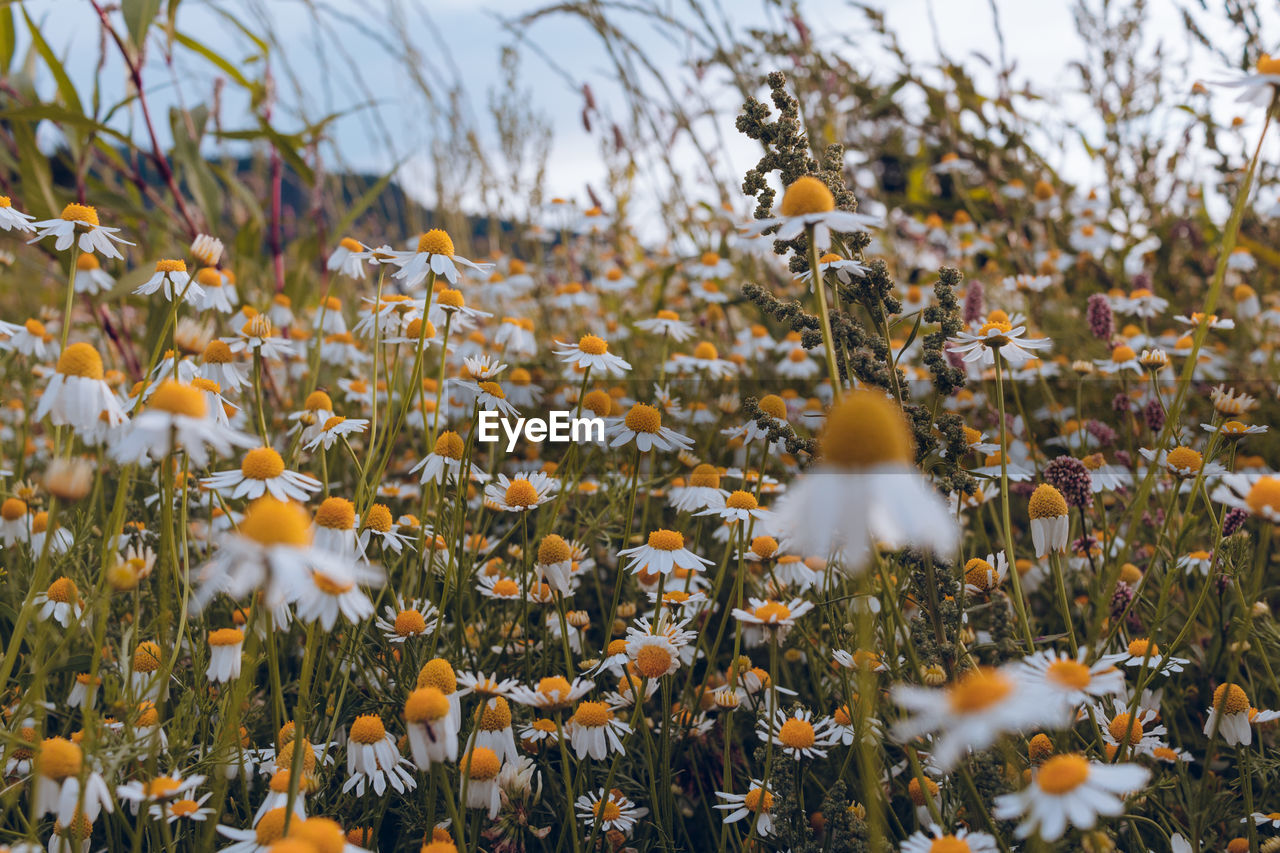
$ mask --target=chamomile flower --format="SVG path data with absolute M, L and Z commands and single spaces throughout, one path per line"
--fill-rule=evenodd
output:
M 1015 664 L 1013 671 L 1014 676 L 1029 686 L 1032 691 L 1058 702 L 1072 711 L 1086 703 L 1103 697 L 1119 695 L 1123 692 L 1125 684 L 1124 674 L 1111 663 L 1101 660 L 1091 664 L 1086 663 L 1088 648 L 1081 648 L 1076 656 L 1045 650 L 1037 651 Z
M 74 620 L 78 621 L 83 613 L 84 605 L 80 598 L 77 586 L 70 578 L 64 576 L 57 579 L 44 591 L 36 594 L 32 599 L 32 604 L 39 607 L 38 618 L 43 621 L 52 618 L 65 629 Z
M 31 225 L 35 217 L 17 210 L 13 207 L 11 198 L 7 196 L 0 196 L 0 228 L 6 231 L 30 232 L 35 230 L 35 226 Z
M 308 450 L 314 450 L 322 446 L 325 451 L 329 449 L 341 439 L 346 441 L 346 437 L 363 433 L 369 427 L 369 420 L 360 418 L 349 418 L 334 415 L 328 418 L 321 424 L 311 439 L 304 447 Z
M 347 771 L 349 775 L 341 790 L 344 794 L 354 789 L 356 797 L 362 797 L 368 787 L 379 797 L 383 795 L 389 785 L 395 792 L 403 794 L 416 788 L 416 781 L 406 768 L 414 765 L 401 755 L 394 736 L 387 732 L 381 718 L 375 714 L 366 714 L 357 717 L 351 724 L 347 739 Z
M 1139 638 L 1130 641 L 1123 652 L 1104 655 L 1099 658 L 1100 662 L 1150 670 L 1155 673 L 1180 673 L 1191 661 L 1163 653 L 1158 645 L 1145 638 Z
M 1052 552 L 1065 552 L 1068 543 L 1069 529 L 1068 507 L 1061 493 L 1054 486 L 1047 484 L 1039 484 L 1027 504 L 1033 543 L 1037 558 L 1043 557 Z
M 52 357 L 54 350 L 54 336 L 42 321 L 31 318 L 21 324 L 17 324 L 0 321 L 0 334 L 7 338 L 0 341 L 0 349 L 11 349 L 40 361 L 46 361 Z
M 784 544 L 799 552 L 826 557 L 838 552 L 847 571 L 862 568 L 875 541 L 895 547 L 919 546 L 944 555 L 954 551 L 960 538 L 957 525 L 945 502 L 914 466 L 913 438 L 899 407 L 874 390 L 851 391 L 828 414 L 820 440 L 820 461 L 790 487 L 775 507 L 774 519 L 776 530 L 785 531 Z
M 1016 368 L 1032 358 L 1031 351 L 1045 349 L 1052 345 L 1048 338 L 1033 339 L 1026 337 L 1026 324 L 1016 325 L 1003 311 L 993 311 L 974 332 L 959 332 L 949 347 L 952 352 L 963 353 L 964 362 L 975 362 L 984 366 L 994 365 L 996 354 L 1002 355 L 1007 362 Z
M 638 820 L 648 814 L 648 809 L 638 806 L 616 789 L 607 793 L 602 788 L 598 792 L 582 795 L 575 801 L 575 811 L 579 820 L 583 821 L 589 828 L 598 828 L 602 834 L 618 831 L 626 836 L 631 832 Z
M 636 402 L 623 417 L 614 421 L 606 430 L 606 434 L 610 441 L 610 447 L 620 447 L 632 442 L 641 453 L 653 450 L 671 451 L 692 448 L 693 440 L 662 425 L 662 417 L 661 410 L 653 406 Z
M 393 277 L 401 281 L 403 287 L 407 289 L 415 288 L 426 279 L 429 273 L 444 277 L 450 284 L 456 284 L 459 276 L 458 265 L 482 275 L 489 275 L 494 265 L 474 262 L 455 254 L 453 242 L 445 230 L 433 229 L 420 235 L 415 252 L 394 252 L 392 260 L 399 268 Z
M 1216 732 L 1227 744 L 1249 746 L 1252 742 L 1251 714 L 1252 710 L 1246 692 L 1239 685 L 1231 683 L 1222 683 L 1215 688 L 1212 704 L 1208 712 L 1203 730 L 1206 735 L 1212 737 Z
M 154 275 L 132 292 L 136 295 L 150 295 L 160 291 L 167 302 L 173 302 L 179 299 L 199 308 L 204 298 L 204 291 L 200 284 L 193 281 L 187 270 L 185 261 L 178 259 L 163 259 L 156 262 Z
M 1059 705 L 1046 705 L 1011 670 L 980 667 L 967 672 L 943 690 L 898 684 L 891 691 L 892 699 L 912 715 L 893 726 L 894 736 L 904 742 L 929 733 L 934 737 L 932 754 L 940 769 L 949 770 L 970 751 L 985 749 L 1004 733 L 1025 731 L 1048 722 L 1061 722 L 1062 710 Z
M 240 677 L 244 632 L 236 628 L 225 628 L 209 631 L 207 638 L 210 654 L 210 659 L 205 676 L 213 683 L 224 683 L 236 680 Z
M 358 241 L 350 237 L 344 237 L 330 255 L 326 263 L 326 269 L 345 275 L 357 281 L 363 281 L 366 277 L 366 263 L 376 263 L 373 251 Z
M 415 638 L 426 637 L 435 632 L 441 625 L 439 612 L 435 606 L 428 601 L 412 600 L 399 607 L 388 605 L 383 608 L 384 616 L 376 618 L 376 625 L 388 642 L 395 644 L 403 644 Z
M 984 595 L 999 587 L 1006 577 L 1008 570 L 1008 562 L 1004 552 L 997 554 L 987 554 L 985 559 L 976 557 L 969 560 L 964 564 L 964 578 L 966 591 L 972 595 Z
M 501 510 L 511 512 L 526 512 L 551 501 L 559 487 L 559 482 L 541 471 L 519 473 L 511 479 L 504 474 L 499 474 L 498 480 L 485 488 L 485 499 Z
M 29 242 L 34 243 L 48 236 L 55 236 L 54 250 L 61 252 L 76 244 L 82 252 L 99 253 L 106 257 L 120 259 L 124 258 L 114 244 L 135 245 L 118 236 L 119 228 L 101 226 L 96 208 L 76 203 L 65 205 L 59 218 L 34 222 L 35 237 Z
M 562 676 L 551 676 L 540 679 L 535 686 L 514 688 L 511 692 L 511 698 L 520 704 L 545 710 L 564 710 L 571 706 L 594 688 L 594 682 L 575 678 L 572 684 Z
M 1124 796 L 1143 787 L 1152 774 L 1137 764 L 1097 764 L 1078 754 L 1062 754 L 1050 757 L 1033 772 L 1031 785 L 1019 792 L 997 796 L 994 802 L 994 817 L 1003 820 L 1021 820 L 1015 832 L 1019 839 L 1034 835 L 1051 843 L 1061 837 L 1068 826 L 1091 830 L 1099 816 L 1114 817 L 1124 813 Z
M 995 853 L 1000 849 L 994 836 L 980 832 L 972 832 L 962 827 L 953 834 L 947 833 L 941 828 L 935 825 L 930 825 L 927 832 L 917 831 L 902 842 L 899 853 Z
M 235 392 L 249 383 L 244 373 L 235 363 L 236 357 L 227 343 L 221 340 L 210 340 L 201 356 L 198 371 L 201 377 L 215 382 L 229 392 Z
M 812 602 L 795 597 L 789 601 L 780 601 L 750 597 L 748 601 L 749 607 L 745 609 L 735 608 L 731 615 L 744 626 L 744 641 L 751 646 L 757 645 L 765 639 L 781 644 L 798 618 L 812 610 L 814 606 Z
M 677 531 L 661 529 L 650 532 L 646 544 L 618 551 L 618 556 L 627 558 L 626 569 L 635 573 L 643 571 L 653 574 L 668 574 L 674 569 L 700 570 L 705 565 L 712 565 L 713 561 L 698 556 L 684 547 L 685 543 L 683 534 Z
M 727 825 L 744 819 L 754 828 L 754 832 L 763 839 L 772 835 L 773 825 L 771 814 L 774 803 L 774 795 L 762 780 L 752 779 L 746 792 L 739 794 L 716 791 L 716 797 L 723 801 L 716 804 L 715 808 L 727 812 L 723 821 Z
M 123 802 L 128 803 L 133 814 L 137 815 L 141 807 L 188 797 L 206 780 L 201 774 L 184 777 L 180 774 L 164 776 L 157 776 L 147 780 L 132 780 L 116 787 L 116 796 Z
M 572 716 L 563 727 L 564 733 L 580 761 L 588 756 L 596 760 L 604 760 L 610 752 L 623 752 L 622 739 L 631 732 L 630 726 L 617 718 L 614 710 L 607 703 L 583 700 L 578 703 Z
M 689 323 L 680 319 L 676 312 L 664 309 L 660 311 L 652 318 L 636 321 L 634 325 L 643 331 L 668 338 L 677 343 L 690 339 L 695 333 L 695 328 Z
M 818 266 L 819 276 L 825 276 L 828 272 L 832 272 L 838 280 L 846 284 L 850 282 L 854 276 L 864 277 L 869 269 L 866 265 L 854 260 L 842 258 L 838 254 L 828 253 L 820 256 Z M 813 278 L 812 271 L 807 269 L 794 275 L 794 280 L 808 282 L 811 292 L 813 289 Z
M 780 241 L 795 240 L 809 227 L 813 228 L 816 247 L 822 253 L 830 247 L 831 232 L 847 233 L 879 227 L 882 223 L 879 218 L 837 209 L 832 191 L 820 180 L 810 174 L 799 178 L 786 188 L 779 209 L 779 216 L 757 220 L 740 228 L 743 234 L 754 236 L 776 227 L 773 238 Z
M 373 614 L 374 604 L 358 585 L 381 586 L 385 579 L 382 570 L 367 563 L 349 562 L 343 566 L 341 571 L 330 574 L 322 570 L 313 570 L 307 580 L 298 585 L 293 592 L 298 619 L 305 623 L 318 622 L 325 631 L 331 631 L 341 615 L 352 624 L 358 624 Z
M 116 279 L 103 269 L 99 260 L 96 255 L 89 253 L 83 253 L 76 259 L 77 274 L 75 284 L 75 292 L 94 295 L 111 291 L 116 286 Z M 3 212 L 6 208 L 0 207 L 0 219 L 3 219 Z
M 1266 107 L 1273 101 L 1280 83 L 1280 58 L 1273 58 L 1264 52 L 1258 59 L 1253 71 L 1244 73 L 1234 79 L 1217 81 L 1217 85 L 1229 88 L 1237 88 L 1242 90 L 1235 100 L 1240 103 L 1247 103 L 1260 107 Z
M 184 451 L 195 466 L 202 467 L 207 464 L 211 450 L 218 455 L 229 455 L 235 447 L 251 447 L 257 440 L 220 423 L 210 415 L 205 393 L 191 385 L 165 380 L 147 397 L 145 408 L 112 436 L 110 451 L 113 458 L 122 463 L 138 463 L 149 457 L 159 461 L 178 449 Z
M 838 742 L 839 736 L 833 721 L 826 717 L 815 718 L 811 711 L 798 707 L 789 712 L 779 709 L 770 717 L 759 720 L 757 726 L 757 736 L 764 743 L 772 742 L 784 754 L 794 759 L 826 757 L 828 749 Z
M 109 790 L 100 772 L 93 769 L 84 772 L 86 760 L 81 746 L 61 737 L 49 737 L 41 742 L 34 758 L 34 770 L 36 777 L 33 796 L 33 812 L 38 815 L 52 814 L 60 824 L 67 825 L 81 812 L 92 822 L 102 812 L 112 813 L 114 807 Z
M 438 688 L 430 685 L 417 688 L 409 696 L 404 705 L 404 714 L 411 754 L 418 769 L 426 770 L 436 763 L 456 761 L 458 752 L 458 722 L 451 710 L 451 702 L 448 696 Z
M 269 494 L 279 501 L 297 500 L 306 501 L 311 493 L 319 491 L 323 485 L 313 477 L 285 469 L 283 460 L 279 453 L 270 447 L 259 447 L 248 451 L 243 458 L 241 468 L 216 473 L 202 481 L 202 485 L 219 492 L 232 499 L 246 498 L 253 499 Z
M 275 335 L 273 324 L 266 314 L 256 314 L 244 323 L 234 338 L 222 338 L 223 342 L 227 344 L 233 353 L 246 352 L 260 354 L 265 360 L 282 359 L 294 354 L 294 344 L 289 340 Z
M 608 343 L 602 338 L 592 333 L 581 337 L 576 344 L 557 343 L 554 351 L 561 361 L 579 369 L 589 369 L 596 375 L 608 377 L 621 377 L 631 369 L 630 363 L 608 351 Z
M 40 397 L 40 405 L 36 406 L 36 421 L 48 415 L 52 424 L 59 425 L 68 424 L 81 433 L 97 428 L 102 424 L 111 427 L 124 423 L 125 415 L 119 399 L 104 378 L 105 374 L 102 368 L 102 357 L 89 343 L 71 343 L 58 358 L 58 367 Z

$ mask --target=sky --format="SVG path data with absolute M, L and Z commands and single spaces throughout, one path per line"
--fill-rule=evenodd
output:
M 356 168 L 382 172 L 398 165 L 402 186 L 429 206 L 433 202 L 430 160 L 419 153 L 432 143 L 433 122 L 415 85 L 424 85 L 440 96 L 452 78 L 465 84 L 465 103 L 485 134 L 492 125 L 483 118 L 490 92 L 501 85 L 498 58 L 513 36 L 501 23 L 545 4 L 521 0 L 184 0 L 179 8 L 178 27 L 254 74 L 261 68 L 257 50 L 218 13 L 219 8 L 245 13 L 278 35 L 275 49 L 297 78 L 280 82 L 283 102 L 292 102 L 291 86 L 302 85 L 314 116 L 366 103 L 372 92 L 378 106 L 352 111 L 333 124 L 334 139 L 344 161 Z M 1016 64 L 1015 82 L 1026 81 L 1064 111 L 1082 108 L 1074 98 L 1075 76 L 1065 69 L 1083 48 L 1072 21 L 1073 0 L 869 0 L 881 9 L 909 55 L 924 67 L 937 64 L 939 50 L 983 76 L 974 52 L 996 55 L 992 7 L 998 10 L 1009 56 Z M 597 137 L 583 130 L 581 84 L 590 81 L 597 100 L 607 109 L 620 103 L 619 90 L 607 83 L 610 65 L 603 48 L 582 23 L 562 16 L 543 19 L 517 31 L 526 44 L 519 82 L 532 108 L 549 119 L 554 135 L 547 177 L 550 194 L 584 199 L 586 184 L 598 186 L 606 169 Z M 27 0 L 26 6 L 83 91 L 98 83 L 108 99 L 125 92 L 124 69 L 113 57 L 100 72 L 97 64 L 98 24 L 88 0 Z M 153 50 L 144 75 L 154 111 L 162 117 L 173 103 L 191 104 L 210 98 L 217 70 L 188 54 L 170 66 Z M 1190 50 L 1180 22 L 1178 0 L 1150 0 L 1147 38 L 1162 40 L 1188 80 L 1214 80 L 1229 73 L 1201 51 Z M 726 174 L 739 174 L 757 155 L 754 144 L 732 130 L 739 98 L 727 92 L 717 99 L 713 141 Z M 820 39 L 858 38 L 863 18 L 843 0 L 809 0 L 802 4 Z M 687 45 L 670 42 L 648 26 L 633 22 L 636 28 L 628 33 L 656 65 L 676 67 L 687 54 Z M 732 8 L 734 24 L 743 28 L 775 18 L 776 9 L 760 0 L 708 0 Z M 1087 184 L 1097 167 L 1078 149 L 1057 152 L 1057 166 L 1070 178 Z M 389 47 L 401 32 L 423 57 L 417 84 Z M 247 101 L 230 86 L 222 90 L 227 125 L 247 116 Z M 338 37 L 318 40 L 308 6 L 320 7 Z M 53 79 L 40 79 L 42 93 L 52 91 Z M 1218 26 L 1212 34 L 1229 40 L 1227 28 Z M 865 62 L 874 69 L 877 56 L 869 51 Z M 1218 109 L 1233 110 L 1225 94 Z M 1280 36 L 1280 21 L 1269 21 L 1275 35 Z

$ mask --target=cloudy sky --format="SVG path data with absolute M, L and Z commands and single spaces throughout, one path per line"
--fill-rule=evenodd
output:
M 590 82 L 603 107 L 621 106 L 617 90 L 605 81 L 611 70 L 606 53 L 584 24 L 566 17 L 550 17 L 513 31 L 502 24 L 544 4 L 533 0 L 235 0 L 184 0 L 177 27 L 242 66 L 250 77 L 260 71 L 260 51 L 219 12 L 229 10 L 276 34 L 277 71 L 286 66 L 294 77 L 280 81 L 283 101 L 294 104 L 293 88 L 304 88 L 312 117 L 376 100 L 376 106 L 351 112 L 334 125 L 335 139 L 345 161 L 358 168 L 383 171 L 400 161 L 406 188 L 431 203 L 428 159 L 417 153 L 429 142 L 432 124 L 418 86 L 428 86 L 439 97 L 454 79 L 466 85 L 466 106 L 486 133 L 491 124 L 484 118 L 489 93 L 499 86 L 499 50 L 518 36 L 527 44 L 520 77 L 530 104 L 551 121 L 555 134 L 548 179 L 552 193 L 582 198 L 585 183 L 598 182 L 604 168 L 597 140 L 582 129 L 580 84 Z M 1083 47 L 1073 25 L 1071 0 L 870 0 L 882 9 L 908 53 L 923 67 L 938 62 L 938 50 L 983 75 L 975 52 L 996 56 L 992 5 L 998 10 L 1010 59 L 1016 63 L 1015 82 L 1027 82 L 1065 110 L 1081 108 L 1072 98 L 1077 78 L 1066 69 Z M 108 99 L 124 92 L 123 68 L 112 58 L 100 73 L 97 66 L 98 24 L 87 0 L 28 0 L 26 5 L 78 83 L 86 90 L 97 81 Z M 191 104 L 209 98 L 217 71 L 190 56 L 170 66 L 153 50 L 145 78 L 158 112 L 175 103 Z M 1148 40 L 1161 40 L 1186 80 L 1215 80 L 1227 72 L 1203 51 L 1191 48 L 1180 24 L 1179 9 L 1188 0 L 1150 0 Z M 802 5 L 820 40 L 859 39 L 863 16 L 843 0 L 809 0 Z M 738 97 L 725 91 L 717 122 L 726 172 L 738 173 L 756 153 L 732 128 Z M 676 68 L 687 54 L 689 45 L 672 42 L 639 22 L 629 33 L 657 66 Z M 776 6 L 756 0 L 709 0 L 733 9 L 734 25 L 743 28 L 777 18 Z M 1079 150 L 1059 152 L 1059 165 L 1078 180 L 1089 180 L 1090 163 Z M 423 58 L 416 81 L 400 60 L 401 33 Z M 228 126 L 243 118 L 245 103 L 230 86 L 223 94 Z M 1210 20 L 1211 34 L 1231 45 L 1229 30 Z M 316 30 L 313 8 L 329 23 L 325 33 Z M 1234 108 L 1224 94 L 1220 107 L 1228 117 Z M 874 69 L 876 54 L 869 51 L 865 62 Z M 52 89 L 52 80 L 40 80 L 43 92 Z

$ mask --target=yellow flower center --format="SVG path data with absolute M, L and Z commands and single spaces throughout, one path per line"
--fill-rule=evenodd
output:
M 594 728 L 605 726 L 611 720 L 613 715 L 606 703 L 602 702 L 583 701 L 579 703 L 573 717 L 575 724 L 583 727 Z
M 542 539 L 539 545 L 537 557 L 540 564 L 547 565 L 552 565 L 564 562 L 571 558 L 571 550 L 567 542 L 561 537 L 555 534 L 549 534 Z
M 157 643 L 150 641 L 144 641 L 136 648 L 132 658 L 132 671 L 140 673 L 150 673 L 158 669 L 160 665 L 161 652 Z
M 39 771 L 45 777 L 59 781 L 79 774 L 83 760 L 83 754 L 81 747 L 61 737 L 43 739 L 37 760 Z
M 155 271 L 161 273 L 186 273 L 186 268 L 185 261 L 180 259 L 163 259 L 157 261 L 155 265 Z
M 689 484 L 692 487 L 707 488 L 719 488 L 720 482 L 720 475 L 715 466 L 705 463 L 701 463 L 694 468 L 689 477 Z
M 701 257 L 701 263 L 705 266 L 713 266 L 718 265 L 721 259 L 719 254 L 715 252 L 706 252 Z
M 741 490 L 736 490 L 729 495 L 725 502 L 726 507 L 734 509 L 747 510 L 754 510 L 758 508 L 758 503 L 755 497 L 749 492 Z
M 1138 658 L 1147 657 L 1149 648 L 1151 657 L 1158 657 L 1159 653 L 1159 649 L 1157 645 L 1149 642 L 1147 639 L 1135 639 L 1128 644 L 1127 650 L 1130 656 Z
M 168 412 L 174 415 L 181 415 L 194 418 L 203 418 L 207 413 L 207 405 L 205 396 L 200 390 L 190 385 L 177 383 L 171 380 L 166 380 L 160 384 L 148 399 L 147 404 L 149 408 Z
M 407 609 L 399 612 L 396 617 L 394 624 L 394 630 L 401 637 L 415 636 L 424 633 L 427 627 L 424 617 L 417 609 Z
M 208 644 L 212 647 L 221 647 L 242 644 L 244 637 L 243 632 L 234 628 L 224 628 L 211 631 L 208 636 Z
M 95 348 L 90 344 L 81 342 L 72 344 L 65 349 L 59 358 L 57 365 L 57 372 L 65 376 L 77 376 L 97 380 L 103 379 L 104 373 L 103 363 L 101 357 Z
M 100 224 L 96 208 L 90 206 L 73 203 L 65 206 L 61 214 L 60 218 L 66 221 L 77 222 L 95 227 Z
M 785 605 L 779 602 L 771 601 L 757 607 L 754 611 L 756 618 L 766 623 L 775 623 L 790 619 L 791 615 L 790 609 Z
M 658 678 L 668 673 L 672 662 L 672 657 L 669 651 L 660 645 L 654 644 L 646 644 L 640 648 L 635 658 L 636 668 L 643 677 L 650 678 Z
M 804 749 L 811 748 L 816 741 L 814 728 L 808 721 L 793 716 L 784 723 L 778 731 L 778 739 L 784 746 L 794 749 Z
M 78 599 L 78 589 L 75 583 L 70 579 L 64 576 L 57 579 L 50 585 L 46 593 L 47 598 L 53 601 L 63 603 L 75 603 Z
M 493 593 L 501 597 L 513 597 L 519 594 L 520 589 L 516 582 L 508 578 L 502 578 L 494 582 L 492 589 Z
M 380 533 L 386 533 L 390 531 L 392 526 L 393 520 L 390 512 L 387 506 L 380 504 L 374 504 L 366 514 L 364 521 L 364 527 Z
M 435 687 L 446 694 L 453 694 L 457 689 L 456 676 L 452 667 L 445 658 L 434 658 L 426 663 L 419 672 L 416 685 L 418 688 L 429 686 Z
M 294 503 L 281 501 L 269 496 L 264 496 L 250 504 L 239 526 L 240 534 L 264 546 L 284 545 L 296 547 L 304 547 L 310 544 L 309 517 L 305 509 Z
M 750 546 L 751 552 L 762 559 L 767 559 L 777 552 L 779 545 L 776 539 L 770 536 L 758 536 L 752 539 Z
M 1259 58 L 1256 65 L 1256 71 L 1260 74 L 1280 74 L 1280 57 L 1276 58 L 1272 58 L 1269 54 L 1263 53 Z
M 1120 344 L 1113 349 L 1111 355 L 1112 362 L 1121 363 L 1133 360 L 1137 356 L 1132 347 L 1124 344 Z
M 339 596 L 348 592 L 355 586 L 349 581 L 335 579 L 328 575 L 320 572 L 316 572 L 312 575 L 312 579 L 317 589 L 328 595 Z
M 14 521 L 19 519 L 26 515 L 28 510 L 27 504 L 22 500 L 15 498 L 7 498 L 0 506 L 0 518 L 6 521 Z
M 511 481 L 506 490 L 504 498 L 508 506 L 530 507 L 536 505 L 539 497 L 536 488 L 526 479 L 518 478 Z
M 592 355 L 604 355 L 608 350 L 608 344 L 604 339 L 594 335 L 588 334 L 580 338 L 578 345 L 579 349 L 583 352 Z
M 1068 515 L 1068 508 L 1065 500 L 1061 494 L 1054 486 L 1047 484 L 1041 484 L 1035 489 L 1028 503 L 1028 511 L 1030 519 L 1054 518 Z
M 1231 683 L 1225 683 L 1215 688 L 1213 706 L 1222 714 L 1236 714 L 1248 711 L 1250 706 L 1246 692 L 1238 685 Z
M 955 684 L 949 689 L 947 698 L 951 708 L 958 713 L 971 714 L 983 711 L 997 704 L 1012 692 L 1014 684 L 1005 676 L 992 668 L 980 667 L 964 673 Z
M 1168 466 L 1177 470 L 1194 472 L 1199 470 L 1203 463 L 1202 454 L 1188 447 L 1180 446 L 1169 452 L 1166 458 Z
M 830 189 L 818 178 L 806 175 L 799 178 L 786 188 L 780 207 L 781 214 L 785 217 L 793 217 L 832 211 L 835 207 L 834 197 Z
M 162 776 L 151 780 L 144 784 L 144 790 L 146 795 L 151 798 L 162 798 L 167 796 L 177 790 L 180 785 L 179 781 L 171 777 Z
M 753 813 L 769 813 L 772 807 L 773 801 L 773 795 L 765 789 L 756 787 L 758 788 L 751 788 L 744 797 L 743 804 L 747 809 Z
M 714 360 L 718 359 L 718 350 L 714 345 L 706 341 L 701 341 L 694 349 L 693 355 L 696 358 L 704 360 Z
M 598 820 L 605 822 L 618 820 L 621 815 L 621 809 L 619 805 L 611 799 L 607 799 L 596 803 L 593 807 L 593 812 Z
M 436 254 L 451 257 L 455 254 L 454 245 L 449 235 L 443 229 L 432 229 L 421 235 L 418 242 L 417 252 L 422 253 Z
M 994 584 L 995 579 L 994 575 L 995 571 L 991 564 L 981 558 L 975 558 L 968 561 L 964 567 L 966 584 L 985 591 L 990 589 Z
M 899 407 L 877 392 L 858 390 L 850 393 L 829 412 L 820 440 L 821 453 L 828 462 L 841 467 L 859 469 L 886 463 L 911 464 L 914 457 L 913 438 Z
M 650 548 L 663 551 L 676 551 L 684 548 L 684 538 L 681 532 L 664 529 L 659 529 L 650 533 L 648 537 L 648 544 Z
M 537 688 L 537 692 L 543 696 L 549 698 L 557 698 L 562 701 L 566 699 L 571 691 L 571 687 L 569 683 L 564 677 L 558 676 L 544 677 L 538 683 Z
M 782 420 L 786 418 L 787 412 L 785 401 L 778 395 L 769 394 L 761 398 L 757 404 L 757 408 L 762 412 L 776 419 Z
M 1246 497 L 1246 504 L 1254 514 L 1263 515 L 1280 511 L 1280 478 L 1271 476 L 1263 476 L 1252 487 Z
M 1083 756 L 1075 754 L 1055 755 L 1047 759 L 1041 767 L 1037 779 L 1038 786 L 1046 793 L 1053 795 L 1066 794 L 1084 784 L 1090 773 L 1089 762 Z
M 679 317 L 677 313 L 673 311 L 664 309 L 657 312 L 656 317 L 661 320 L 670 321 L 678 321 Z
M 282 838 L 284 830 L 286 807 L 278 807 L 265 813 L 255 827 L 255 839 L 258 844 L 265 847 Z
M 355 253 L 362 252 L 363 248 L 359 242 L 353 238 L 349 237 L 345 237 L 338 243 L 341 247 L 346 249 L 351 252 Z
M 635 403 L 627 413 L 624 419 L 625 427 L 633 432 L 658 433 L 661 427 L 661 414 L 659 409 L 642 403 Z
M 410 723 L 434 722 L 445 718 L 449 712 L 449 700 L 443 692 L 435 687 L 425 686 L 414 690 L 409 696 L 405 704 L 404 713 L 406 720 Z
M 1110 734 L 1120 744 L 1132 746 L 1138 744 L 1143 736 L 1143 727 L 1141 721 L 1125 713 L 1120 713 L 1112 720 L 1108 728 Z
M 929 849 L 929 853 L 970 853 L 970 847 L 967 842 L 954 836 L 948 835 L 937 838 L 932 841 Z
M 1091 682 L 1091 674 L 1088 666 L 1074 660 L 1058 660 L 1050 664 L 1045 673 L 1048 679 L 1060 685 L 1073 689 L 1080 690 L 1086 688 Z
M 505 393 L 498 383 L 491 381 L 485 381 L 477 383 L 480 389 L 491 396 L 500 399 L 505 399 Z
M 315 523 L 321 527 L 338 530 L 349 530 L 354 527 L 355 515 L 354 504 L 349 500 L 339 497 L 331 497 L 324 500 L 315 513 Z
M 242 463 L 242 473 L 246 478 L 260 480 L 273 479 L 280 476 L 284 471 L 284 463 L 280 454 L 270 447 L 260 447 L 247 452 Z
M 179 817 L 187 817 L 197 812 L 200 807 L 196 801 L 189 799 L 181 799 L 170 804 L 169 809 L 170 814 Z
M 28 333 L 35 337 L 46 338 L 48 334 L 44 324 L 33 318 L 24 322 L 24 327 Z
M 512 717 L 509 705 L 504 698 L 497 696 L 488 701 L 481 716 L 479 726 L 482 731 L 501 731 L 511 726 Z
M 352 722 L 349 733 L 350 739 L 360 744 L 373 744 L 385 740 L 386 730 L 379 716 L 369 714 L 359 716 Z

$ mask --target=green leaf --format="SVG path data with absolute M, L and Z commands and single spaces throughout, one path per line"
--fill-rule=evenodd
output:
M 0 13 L 0 71 L 8 72 L 14 56 L 16 48 L 16 34 L 12 5 L 6 5 Z
M 126 145 L 132 144 L 129 137 L 87 116 L 53 104 L 41 104 L 0 111 L 0 118 L 13 121 L 26 121 L 37 122 L 41 120 L 48 120 L 61 126 L 70 126 L 99 133 L 114 138 Z
M 150 27 L 160 11 L 161 0 L 122 0 L 122 11 L 133 47 L 137 51 L 141 51 Z
M 38 27 L 24 7 L 22 11 L 32 38 L 32 45 L 48 67 L 55 79 L 58 91 L 67 109 L 75 113 L 84 114 L 84 110 L 76 89 L 61 63 L 43 37 Z
M 187 48 L 199 54 L 218 68 L 241 87 L 255 93 L 260 87 L 259 83 L 248 80 L 233 63 L 220 55 L 207 46 L 193 38 L 180 32 L 175 32 L 173 36 L 175 41 Z
M 25 188 L 38 188 L 39 193 L 50 216 L 57 216 L 61 209 L 54 195 L 48 160 L 39 150 L 36 142 L 33 123 L 14 121 L 11 126 L 11 132 L 18 151 L 19 168 L 21 177 L 21 185 Z M 33 190 L 28 189 L 23 201 L 29 213 L 36 205 L 36 199 L 32 198 Z

